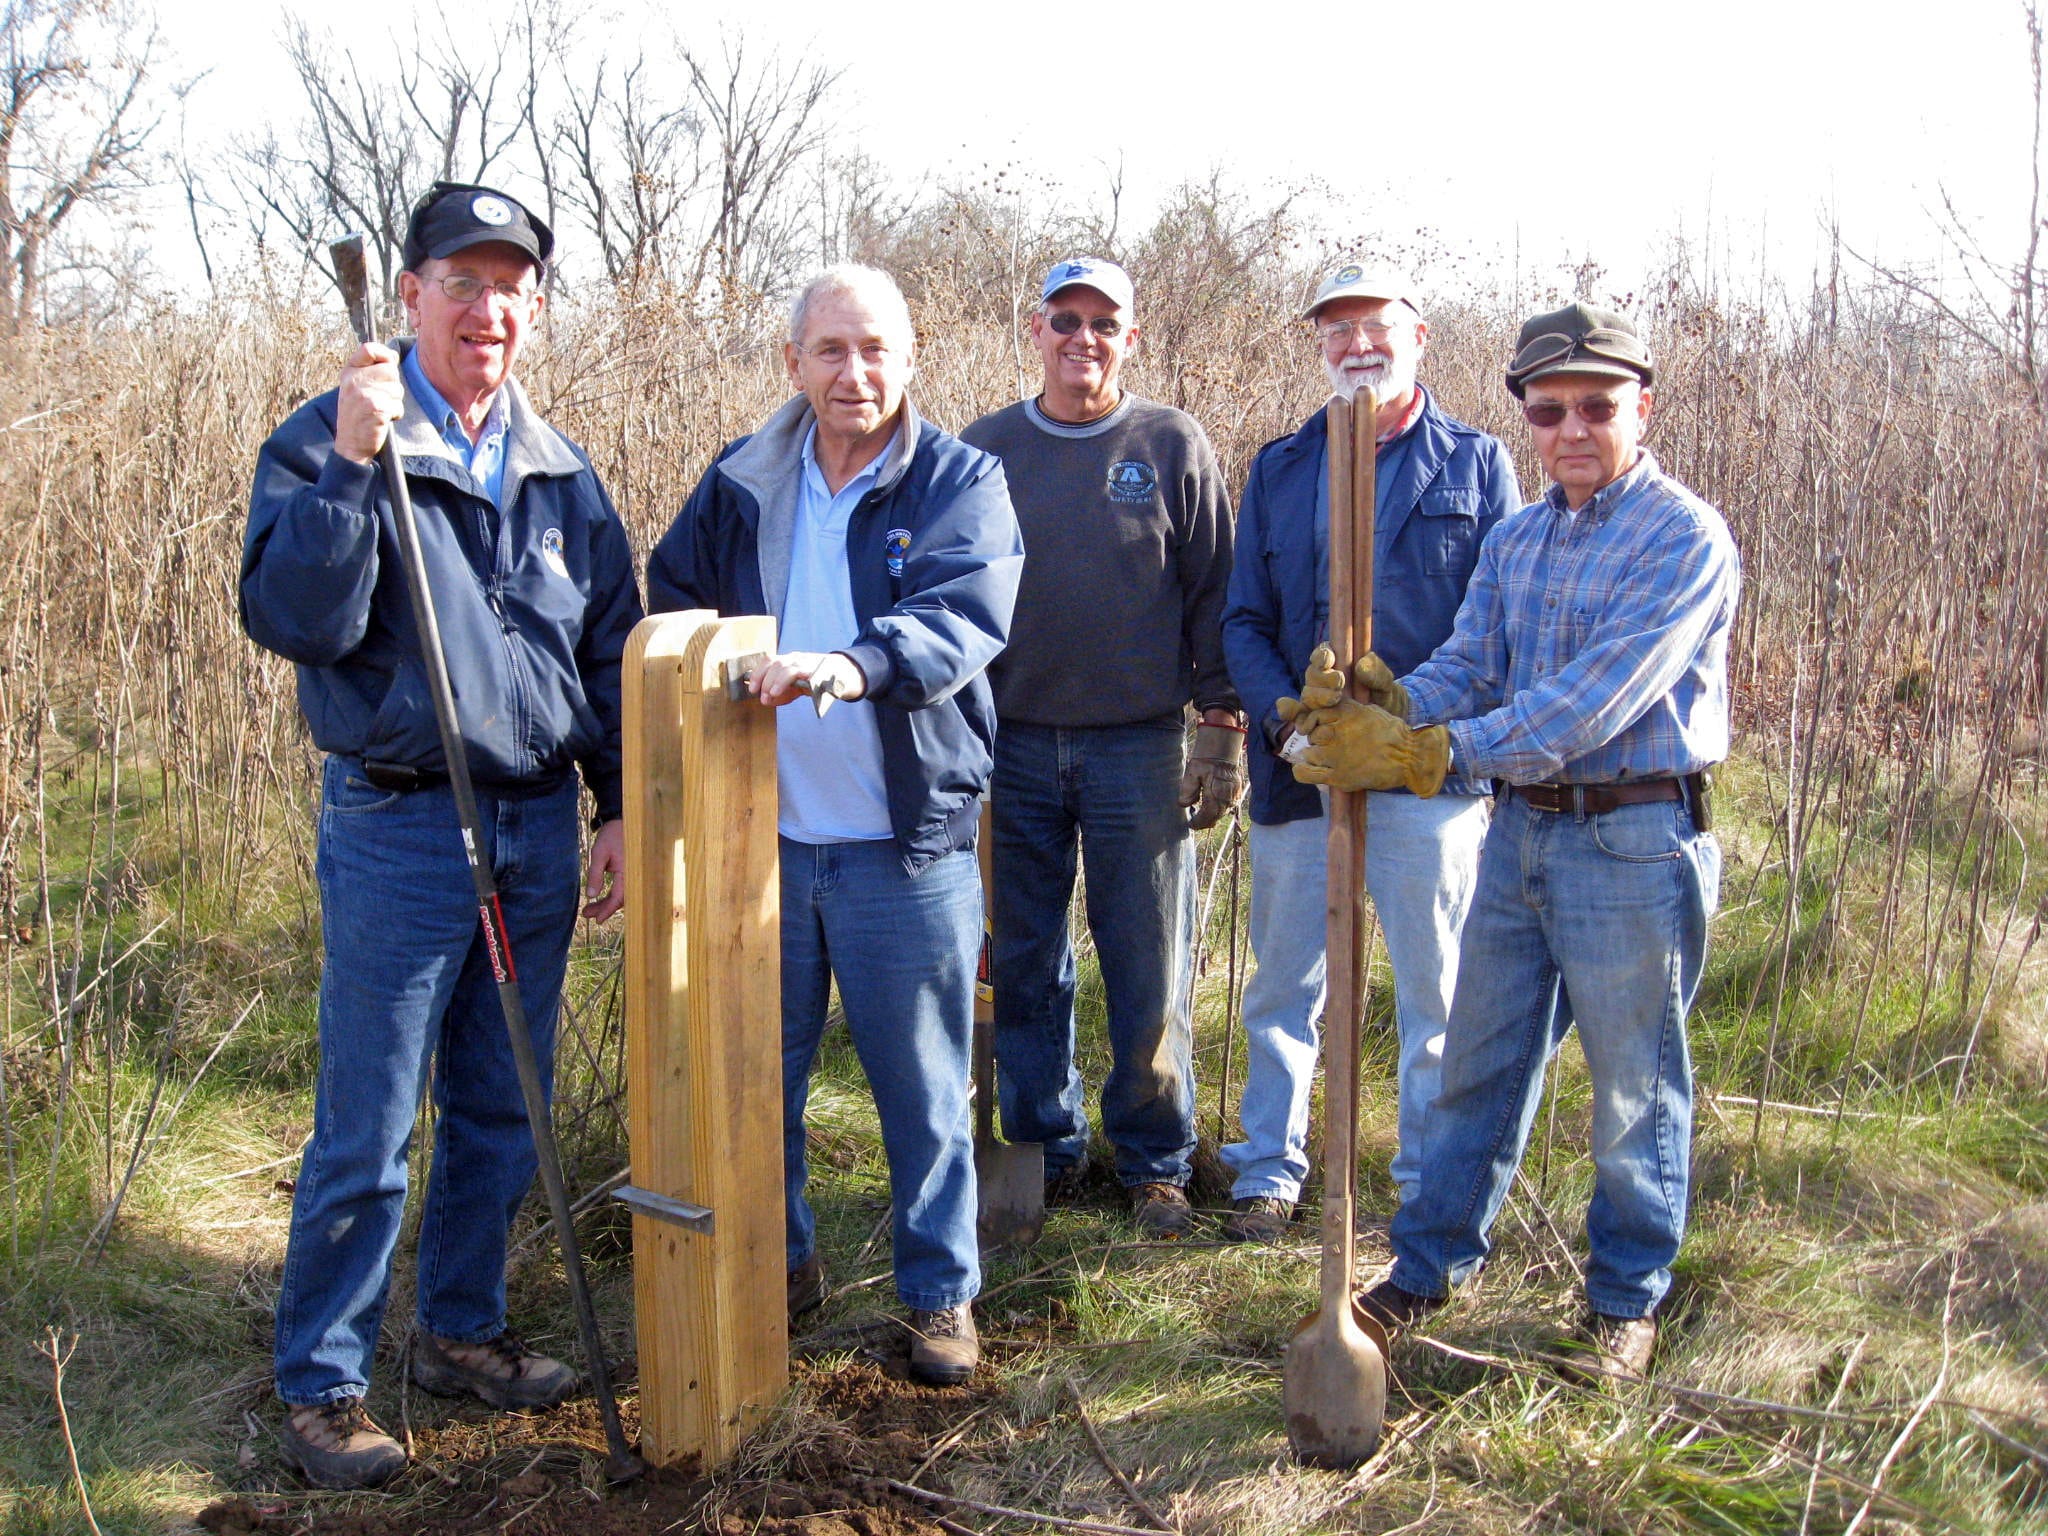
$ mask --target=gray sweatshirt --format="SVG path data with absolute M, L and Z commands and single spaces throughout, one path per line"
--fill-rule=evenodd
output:
M 1080 427 L 1055 422 L 1028 399 L 983 417 L 960 434 L 965 442 L 1000 456 L 1025 545 L 1025 564 L 1008 646 L 989 667 L 999 720 L 1053 727 L 1126 725 L 1179 712 L 1191 701 L 1199 708 L 1238 708 L 1222 654 L 1219 622 L 1232 559 L 1232 518 L 1222 475 L 1202 427 L 1181 411 L 1127 394 L 1111 414 Z

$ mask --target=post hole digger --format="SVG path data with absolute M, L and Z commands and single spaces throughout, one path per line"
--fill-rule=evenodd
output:
M 1386 1334 L 1354 1301 L 1356 1142 L 1359 1115 L 1358 1072 L 1364 998 L 1364 866 L 1367 806 L 1364 792 L 1333 791 L 1328 799 L 1327 902 L 1328 991 L 1323 1032 L 1325 1131 L 1319 1309 L 1299 1323 L 1286 1350 L 1282 1402 L 1290 1445 L 1303 1462 L 1337 1468 L 1354 1467 L 1370 1456 L 1379 1443 L 1387 1394 Z M 1329 544 L 1329 642 L 1349 680 L 1352 662 L 1371 647 L 1377 401 L 1366 387 L 1352 400 L 1338 394 L 1328 406 Z
M 637 1476 L 644 1466 L 628 1444 L 620 1424 L 602 1344 L 577 1245 L 549 1113 L 495 879 L 487 861 L 477 802 L 421 548 L 419 530 L 395 442 L 387 431 L 377 455 L 392 505 L 396 533 L 428 688 L 468 866 L 541 1175 L 576 1310 L 585 1362 L 608 1442 L 607 1475 L 616 1482 Z M 333 243 L 329 252 L 359 342 L 372 342 L 363 237 L 355 235 Z

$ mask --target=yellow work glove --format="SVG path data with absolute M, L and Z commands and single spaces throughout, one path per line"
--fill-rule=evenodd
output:
M 1374 652 L 1368 651 L 1353 665 L 1354 677 L 1370 703 L 1403 720 L 1410 718 L 1411 705 L 1408 693 L 1394 677 L 1389 667 Z
M 1324 785 L 1342 791 L 1407 789 L 1424 798 L 1437 794 L 1448 772 L 1450 752 L 1447 728 L 1436 725 L 1412 731 L 1403 721 L 1379 707 L 1345 699 L 1334 708 L 1317 712 L 1309 734 L 1310 747 L 1292 771 L 1299 782 Z
M 1241 727 L 1203 722 L 1198 724 L 1178 790 L 1178 804 L 1189 811 L 1188 826 L 1197 831 L 1214 825 L 1241 797 L 1244 785 L 1243 762 L 1245 732 Z

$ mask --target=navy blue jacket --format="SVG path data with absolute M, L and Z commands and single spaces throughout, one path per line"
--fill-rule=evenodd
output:
M 603 819 L 621 814 L 620 663 L 628 635 L 643 614 L 625 530 L 585 454 L 535 415 L 515 382 L 507 381 L 509 417 L 502 515 L 407 393 L 405 413 L 392 429 L 409 488 L 472 777 L 482 788 L 506 791 L 555 785 L 578 764 Z M 334 453 L 337 395 L 332 390 L 301 407 L 269 437 L 258 454 L 240 580 L 242 626 L 256 642 L 298 664 L 300 705 L 319 748 L 445 774 L 446 768 L 381 469 Z
M 849 521 L 846 540 L 852 603 L 861 629 L 846 651 L 861 667 L 875 709 L 891 823 L 907 871 L 914 876 L 940 856 L 974 845 L 981 797 L 990 776 L 996 718 L 985 668 L 1006 642 L 1024 555 L 1000 460 L 922 421 L 905 401 L 898 437 Z M 709 607 L 723 616 L 774 614 L 779 620 L 787 589 L 803 444 L 814 420 L 808 399 L 797 395 L 757 432 L 724 448 L 648 560 L 649 605 L 655 613 Z
M 1321 815 L 1318 789 L 1297 782 L 1274 750 L 1285 730 L 1275 708 L 1276 698 L 1297 695 L 1311 652 L 1320 641 L 1314 518 L 1318 486 L 1326 477 L 1326 411 L 1318 411 L 1298 431 L 1264 446 L 1253 462 L 1238 514 L 1235 561 L 1221 623 L 1226 661 L 1250 722 L 1251 818 L 1269 825 Z M 1399 678 L 1415 668 L 1450 635 L 1482 541 L 1499 520 L 1523 505 L 1509 454 L 1500 440 L 1448 417 L 1425 389 L 1423 411 L 1405 439 L 1401 470 L 1376 484 L 1373 648 Z M 1481 793 L 1484 786 L 1455 778 L 1445 784 L 1446 792 Z

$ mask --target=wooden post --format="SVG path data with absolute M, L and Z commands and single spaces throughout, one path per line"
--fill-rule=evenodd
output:
M 727 697 L 724 662 L 775 648 L 775 622 L 766 616 L 722 620 L 702 610 L 647 618 L 632 633 L 623 665 L 627 873 L 626 992 L 630 1158 L 634 1190 L 709 1210 L 707 1232 L 636 1211 L 633 1222 L 642 1451 L 657 1464 L 695 1455 L 706 1470 L 727 1459 L 787 1385 L 788 1361 L 785 1279 L 776 768 L 774 715 L 753 700 Z

